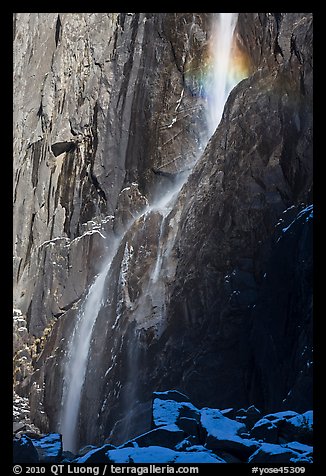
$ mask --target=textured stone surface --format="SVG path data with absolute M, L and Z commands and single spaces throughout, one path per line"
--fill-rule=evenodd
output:
M 30 397 L 32 421 L 44 431 L 57 431 L 62 393 L 63 362 L 76 315 L 88 287 L 119 234 L 129 226 L 119 246 L 107 278 L 104 302 L 96 323 L 81 405 L 80 446 L 108 439 L 117 445 L 151 428 L 151 400 L 153 390 L 174 388 L 190 396 L 195 405 L 237 409 L 253 404 L 267 412 L 289 408 L 302 412 L 311 407 L 312 349 L 311 317 L 312 251 L 310 210 L 299 214 L 312 200 L 312 14 L 239 14 L 237 41 L 251 58 L 251 75 L 233 90 L 226 105 L 222 122 L 208 143 L 169 215 L 154 209 L 141 210 L 164 190 L 169 190 L 196 157 L 205 134 L 205 107 L 199 93 L 202 69 L 205 65 L 210 24 L 208 14 L 103 14 L 22 14 L 16 14 L 14 48 L 15 139 L 14 151 L 14 305 L 26 318 L 26 328 L 33 339 L 32 368 L 17 382 L 17 391 Z

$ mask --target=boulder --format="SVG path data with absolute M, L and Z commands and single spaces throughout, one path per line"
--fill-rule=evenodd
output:
M 259 448 L 259 444 L 257 441 L 241 438 L 241 434 L 246 431 L 245 425 L 225 417 L 220 411 L 208 408 L 201 409 L 201 424 L 207 433 L 205 446 L 215 452 L 225 451 L 225 452 L 235 456 L 241 460 L 244 461 Z
M 309 445 L 306 445 L 295 441 L 283 445 L 281 446 L 286 447 L 303 454 L 306 456 L 312 456 L 313 452 L 313 447 Z
M 167 390 L 169 391 L 159 392 L 153 392 L 153 400 L 155 400 L 155 398 L 159 398 L 161 400 L 172 400 L 175 402 L 180 402 L 178 403 L 186 402 L 190 402 L 190 401 L 189 397 L 188 397 L 182 393 L 176 390 Z
M 35 448 L 31 439 L 23 435 L 20 439 L 13 439 L 13 463 L 16 464 L 25 464 L 23 463 L 30 464 L 28 463 L 34 464 L 39 463 L 39 458 L 37 450 Z
M 188 451 L 188 449 L 193 448 L 198 446 L 198 437 L 193 436 L 189 436 L 183 440 L 175 446 L 175 449 L 178 451 Z
M 268 414 L 263 417 L 263 418 L 274 422 L 277 421 L 282 420 L 286 419 L 284 420 L 290 419 L 298 415 L 298 413 L 294 411 L 290 410 L 286 410 L 288 411 L 284 411 Z
M 153 401 L 153 417 L 152 422 L 154 427 L 158 427 L 163 426 L 174 424 L 178 424 L 179 419 L 185 417 L 195 419 L 198 423 L 200 420 L 200 413 L 198 409 L 193 405 L 189 402 L 178 402 L 174 400 L 167 399 L 155 398 Z
M 46 435 L 38 438 L 30 438 L 38 454 L 40 463 L 57 463 L 61 460 L 63 449 L 62 442 L 62 438 L 61 434 L 55 433 L 50 433 Z
M 297 452 L 289 448 L 283 447 L 279 445 L 271 444 L 267 443 L 263 443 L 248 459 L 248 463 L 256 464 L 260 463 L 264 464 L 269 463 L 291 463 L 295 459 L 300 457 L 300 453 Z
M 113 445 L 107 444 L 99 448 L 96 448 L 96 447 L 74 461 L 74 462 L 79 463 L 101 463 L 106 461 L 107 460 L 107 456 L 106 455 L 108 451 L 117 449 Z
M 288 442 L 292 441 L 296 441 L 302 443 L 310 445 L 313 443 L 313 411 L 308 411 L 304 413 L 285 420 L 280 423 L 280 437 Z
M 144 448 L 123 448 L 109 451 L 107 454 L 108 461 L 115 463 L 225 463 L 225 461 L 212 453 L 208 451 L 188 452 L 178 452 L 168 448 L 156 446 L 151 446 Z
M 168 426 L 161 427 L 154 429 L 128 441 L 124 444 L 118 448 L 123 448 L 135 446 L 143 447 L 152 446 L 157 446 L 164 447 L 172 449 L 178 444 L 185 438 L 185 433 L 179 428 L 175 425 L 166 425 Z
M 76 457 L 72 452 L 68 451 L 64 451 L 62 452 L 61 463 L 68 463 L 73 461 Z
M 262 440 L 269 443 L 278 443 L 278 426 L 271 421 L 264 418 L 257 422 L 251 430 L 250 435 L 254 438 L 258 440 Z
M 261 413 L 259 409 L 258 409 L 253 405 L 251 405 L 246 411 L 246 419 L 244 423 L 245 423 L 247 428 L 250 430 L 256 423 L 261 417 Z
M 82 448 L 78 451 L 78 456 L 80 457 L 85 455 L 91 451 L 92 450 L 97 449 L 99 448 L 93 445 L 88 445 Z
M 191 435 L 197 437 L 198 439 L 199 429 L 197 419 L 185 417 L 182 417 L 177 419 L 177 426 L 187 435 Z

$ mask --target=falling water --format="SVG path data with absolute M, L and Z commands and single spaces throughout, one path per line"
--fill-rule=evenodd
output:
M 230 69 L 230 63 L 234 30 L 237 22 L 238 13 L 220 13 L 214 15 L 213 20 L 212 35 L 210 44 L 212 60 L 212 71 L 208 94 L 207 122 L 208 122 L 209 135 L 213 134 L 222 117 L 224 106 L 230 92 L 238 81 L 234 78 L 231 78 L 229 73 Z
M 82 391 L 86 373 L 92 333 L 98 314 L 102 306 L 105 283 L 114 257 L 125 234 L 113 244 L 111 252 L 102 270 L 95 279 L 89 290 L 82 307 L 78 314 L 73 334 L 68 347 L 67 359 L 64 371 L 64 384 L 60 425 L 65 450 L 76 451 L 78 439 L 78 424 Z M 228 82 L 228 73 L 232 44 L 232 39 L 238 14 L 231 13 L 214 14 L 214 21 L 211 48 L 211 54 L 213 58 L 213 71 L 209 87 L 207 121 L 210 135 L 212 134 L 220 121 L 228 94 L 237 81 Z M 167 191 L 160 199 L 144 212 L 157 211 L 162 215 L 158 254 L 151 278 L 149 282 L 156 286 L 162 270 L 163 259 L 171 250 L 173 242 L 166 247 L 163 238 L 163 233 L 168 216 L 175 204 L 180 190 L 191 172 L 190 169 L 175 185 L 172 190 Z
M 68 354 L 68 358 L 65 370 L 65 385 L 63 397 L 63 405 L 60 430 L 63 436 L 65 450 L 76 451 L 76 433 L 82 389 L 85 377 L 86 370 L 91 337 L 93 328 L 98 314 L 101 309 L 105 280 L 113 258 L 110 258 L 91 286 L 80 311 L 77 317 L 77 321 L 72 338 L 69 345 Z

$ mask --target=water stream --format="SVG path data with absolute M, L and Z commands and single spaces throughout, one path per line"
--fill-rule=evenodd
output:
M 69 343 L 64 373 L 64 383 L 62 405 L 62 411 L 60 421 L 60 431 L 63 435 L 64 449 L 74 452 L 78 449 L 78 425 L 81 400 L 86 371 L 93 328 L 102 305 L 105 283 L 114 257 L 127 230 L 112 246 L 110 253 L 102 269 L 90 287 L 88 293 L 78 314 L 74 331 Z M 232 40 L 238 14 L 230 13 L 213 14 L 213 24 L 211 45 L 213 61 L 213 67 L 209 86 L 207 116 L 209 135 L 211 135 L 219 124 L 227 97 L 234 84 L 228 83 L 228 71 L 232 46 Z M 160 200 L 150 206 L 150 210 L 158 211 L 162 216 L 160 231 L 158 253 L 149 282 L 155 287 L 161 273 L 163 260 L 172 246 L 170 242 L 166 247 L 164 240 L 164 232 L 167 218 L 175 203 L 181 188 L 187 180 L 191 170 L 170 191 L 162 196 Z M 134 221 L 129 224 L 128 230 L 133 225 Z M 148 213 L 149 209 L 143 212 Z

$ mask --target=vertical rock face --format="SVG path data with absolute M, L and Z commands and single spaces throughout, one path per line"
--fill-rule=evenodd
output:
M 14 151 L 14 252 L 15 306 L 27 313 L 30 331 L 38 337 L 49 319 L 65 310 L 73 301 L 80 298 L 81 292 L 97 270 L 86 264 L 90 254 L 94 263 L 101 255 L 102 239 L 97 231 L 106 228 L 106 217 L 114 213 L 121 188 L 137 181 L 141 193 L 150 196 L 160 183 L 168 183 L 194 160 L 205 127 L 196 127 L 204 120 L 203 107 L 193 94 L 200 86 L 200 61 L 204 61 L 208 20 L 205 14 L 122 14 L 17 14 L 15 18 L 14 63 L 14 126 L 15 130 Z M 77 253 L 83 248 L 78 260 L 71 259 L 73 239 L 80 239 Z M 184 76 L 190 66 L 195 74 Z M 84 233 L 94 230 L 94 237 Z M 72 278 L 76 285 L 69 285 Z
M 311 405 L 311 310 L 312 288 L 311 230 L 312 172 L 312 14 L 240 14 L 236 31 L 238 47 L 251 58 L 251 74 L 231 92 L 220 124 L 181 191 L 168 206 L 146 207 L 173 187 L 194 162 L 205 142 L 205 104 L 201 97 L 201 74 L 207 63 L 210 14 L 96 14 L 16 14 L 14 28 L 15 99 L 14 186 L 14 250 L 15 306 L 25 314 L 29 336 L 21 345 L 30 348 L 34 335 L 40 344 L 33 361 L 33 373 L 16 383 L 16 392 L 30 396 L 32 421 L 43 431 L 58 431 L 67 345 L 85 292 L 118 237 L 121 241 L 106 279 L 102 308 L 95 323 L 81 403 L 79 445 L 101 441 L 108 437 L 115 444 L 150 428 L 150 402 L 152 391 L 176 388 L 189 394 L 195 405 L 221 407 L 257 405 L 267 411 L 289 408 L 305 412 Z M 39 417 L 40 405 L 45 416 Z

